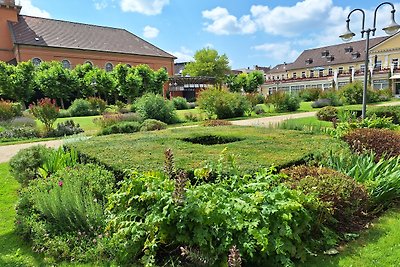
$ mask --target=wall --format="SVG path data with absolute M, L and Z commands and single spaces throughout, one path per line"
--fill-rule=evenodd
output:
M 13 53 L 13 43 L 11 38 L 11 34 L 9 30 L 8 23 L 7 21 L 11 21 L 16 22 L 17 20 L 17 16 L 19 11 L 18 7 L 9 6 L 3 5 L 0 4 L 0 60 L 6 62 L 11 60 L 14 58 Z

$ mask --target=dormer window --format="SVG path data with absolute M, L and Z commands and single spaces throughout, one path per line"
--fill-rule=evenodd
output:
M 352 58 L 355 59 L 359 58 L 360 56 L 360 52 L 353 52 L 352 54 Z
M 326 50 L 321 52 L 322 57 L 326 57 L 329 56 L 329 50 Z
M 307 59 L 306 59 L 305 63 L 307 64 L 305 65 L 311 65 L 309 64 L 313 63 L 313 59 L 311 58 Z
M 345 53 L 347 54 L 348 53 L 352 53 L 353 51 L 353 47 L 350 46 L 345 48 Z
M 327 57 L 327 62 L 332 62 L 334 60 L 334 56 L 332 55 L 328 56 Z

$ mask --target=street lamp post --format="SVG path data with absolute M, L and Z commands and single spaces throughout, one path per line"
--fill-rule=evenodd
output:
M 395 22 L 395 8 L 393 4 L 389 2 L 384 2 L 377 6 L 374 13 L 373 28 L 365 29 L 365 14 L 364 10 L 357 8 L 352 10 L 349 14 L 346 21 L 346 32 L 339 36 L 344 41 L 349 41 L 356 35 L 350 29 L 350 17 L 354 12 L 359 11 L 363 14 L 362 23 L 361 37 L 364 38 L 364 34 L 366 34 L 366 46 L 365 59 L 364 80 L 363 93 L 362 114 L 362 119 L 365 119 L 366 115 L 367 92 L 368 78 L 368 74 L 369 68 L 368 70 L 369 56 L 369 42 L 371 31 L 373 36 L 375 36 L 376 28 L 376 17 L 378 9 L 382 6 L 387 4 L 392 7 L 391 14 L 391 23 L 386 27 L 382 29 L 389 35 L 395 34 L 400 28 L 400 25 Z

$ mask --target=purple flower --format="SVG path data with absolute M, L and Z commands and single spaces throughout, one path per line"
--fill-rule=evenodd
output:
M 58 184 L 61 188 L 63 185 L 63 181 L 60 180 L 58 183 Z

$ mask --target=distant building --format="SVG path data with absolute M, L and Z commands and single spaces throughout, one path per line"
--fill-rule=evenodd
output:
M 103 68 L 107 71 L 111 71 L 116 64 L 123 63 L 132 66 L 144 63 L 153 69 L 165 68 L 169 75 L 173 75 L 175 57 L 124 29 L 113 28 L 44 18 L 20 15 L 21 6 L 16 5 L 14 0 L 0 0 L 0 60 L 15 64 L 22 61 L 32 60 L 37 65 L 44 61 L 59 61 L 67 68 L 72 68 L 79 64 L 88 63 Z
M 271 69 L 266 73 L 266 81 L 263 87 L 265 93 L 271 93 L 278 90 L 283 91 L 294 92 L 309 88 L 315 88 L 328 89 L 334 87 L 338 89 L 352 81 L 358 80 L 362 81 L 364 77 L 365 65 L 365 40 L 352 42 L 306 50 L 292 63 L 279 64 Z M 374 89 L 380 89 L 391 88 L 394 95 L 400 95 L 400 73 L 399 69 L 400 49 L 400 32 L 392 36 L 374 38 L 370 40 L 370 56 L 369 60 L 370 82 Z

